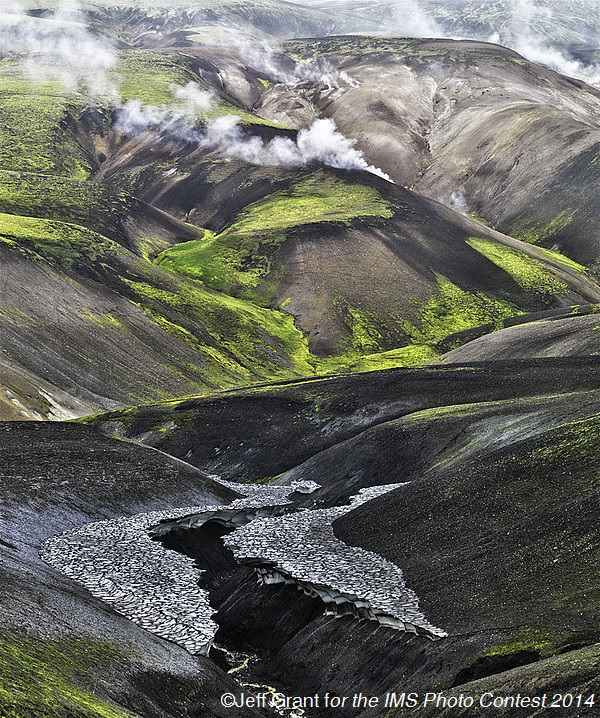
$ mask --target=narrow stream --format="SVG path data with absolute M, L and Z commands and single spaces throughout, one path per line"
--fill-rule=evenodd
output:
M 250 673 L 252 664 L 258 661 L 259 657 L 255 654 L 251 654 L 228 649 L 218 644 L 214 644 L 213 649 L 223 654 L 230 668 L 227 673 L 235 677 L 241 687 L 252 693 L 268 693 L 274 696 L 282 693 L 276 688 L 266 684 L 247 682 L 242 679 Z M 278 707 L 272 704 L 267 710 L 274 716 L 280 716 L 283 718 L 311 718 L 303 708 L 292 708 Z

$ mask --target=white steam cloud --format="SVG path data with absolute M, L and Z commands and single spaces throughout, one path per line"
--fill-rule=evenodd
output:
M 471 212 L 466 198 L 463 190 L 456 190 L 451 193 L 450 199 L 450 206 L 457 211 L 465 215 L 467 215 Z
M 563 74 L 581 79 L 591 84 L 600 84 L 600 66 L 585 64 L 576 59 L 549 39 L 535 30 L 536 21 L 544 20 L 546 25 L 551 25 L 553 21 L 558 28 L 560 23 L 554 18 L 552 10 L 544 4 L 544 0 L 507 0 L 508 20 L 507 26 L 486 37 L 470 34 L 467 39 L 484 40 L 506 46 L 518 52 L 529 60 L 546 66 Z M 417 0 L 396 0 L 393 8 L 392 17 L 395 32 L 405 35 L 419 37 L 449 37 L 448 33 Z M 458 20 L 463 9 L 467 11 L 467 1 L 455 5 Z M 479 0 L 482 7 L 486 5 L 486 0 Z M 456 37 L 454 28 L 450 36 Z M 472 6 L 468 11 L 472 13 Z
M 362 153 L 355 148 L 355 142 L 338 132 L 333 119 L 317 119 L 310 127 L 299 132 L 295 141 L 289 138 L 277 137 L 267 142 L 256 136 L 246 136 L 239 124 L 239 118 L 233 114 L 210 121 L 202 138 L 202 143 L 220 150 L 224 156 L 240 159 L 253 164 L 298 167 L 317 162 L 339 169 L 368 171 L 390 181 L 392 180 L 382 170 L 367 163 Z
M 25 75 L 36 81 L 57 80 L 70 90 L 80 90 L 96 96 L 113 96 L 117 94 L 113 73 L 117 60 L 116 52 L 107 40 L 93 35 L 77 16 L 80 11 L 74 0 L 62 0 L 57 10 L 39 18 L 28 15 L 19 0 L 3 0 L 0 12 L 0 55 L 16 55 L 20 57 L 21 68 Z
M 192 143 L 198 142 L 199 134 L 194 126 L 198 116 L 210 110 L 215 99 L 213 93 L 202 89 L 195 82 L 190 82 L 185 86 L 173 86 L 172 91 L 176 100 L 174 104 L 166 106 L 147 105 L 138 100 L 133 100 L 125 103 L 118 111 L 114 128 L 123 135 L 132 136 L 151 130 L 170 139 Z
M 568 55 L 566 52 L 556 47 L 545 38 L 535 32 L 534 25 L 535 21 L 540 19 L 553 20 L 553 14 L 551 9 L 532 0 L 512 0 L 510 7 L 510 14 L 509 31 L 506 37 L 496 32 L 490 39 L 508 46 L 515 50 L 531 61 L 545 65 L 566 75 L 582 79 L 592 84 L 600 83 L 600 67 L 596 65 L 586 65 Z
M 313 62 L 294 62 L 292 66 L 279 58 L 273 48 L 264 41 L 260 44 L 238 43 L 236 47 L 245 64 L 261 74 L 264 78 L 281 84 L 296 85 L 306 82 L 324 85 L 328 88 L 338 88 L 346 86 L 355 87 L 359 84 L 344 71 L 339 71 L 335 68 L 324 58 L 319 58 Z
M 413 37 L 421 37 L 438 38 L 446 36 L 444 31 L 431 15 L 425 10 L 421 6 L 417 0 L 396 0 L 393 7 L 392 20 L 400 34 Z
M 145 105 L 137 100 L 128 102 L 118 111 L 115 127 L 119 132 L 127 136 L 134 136 L 146 131 L 154 132 L 167 141 L 176 141 L 196 144 L 201 147 L 218 151 L 224 157 L 241 160 L 256 165 L 275 165 L 289 167 L 298 167 L 313 163 L 319 163 L 339 169 L 368 171 L 390 181 L 389 177 L 380 169 L 368 163 L 361 152 L 355 148 L 355 141 L 344 136 L 337 130 L 333 119 L 318 119 L 309 127 L 298 132 L 296 140 L 286 137 L 276 137 L 267 141 L 256 135 L 249 134 L 242 129 L 239 117 L 231 114 L 208 120 L 203 129 L 197 129 L 195 125 L 200 114 L 210 110 L 215 98 L 211 93 L 203 90 L 193 83 L 189 83 L 185 88 L 172 88 L 177 101 L 173 106 L 155 106 Z

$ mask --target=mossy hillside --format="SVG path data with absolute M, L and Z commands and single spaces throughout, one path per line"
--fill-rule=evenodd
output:
M 275 193 L 245 208 L 231 225 L 216 235 L 207 232 L 204 239 L 178 245 L 163 252 L 155 259 L 158 265 L 170 270 L 193 278 L 212 288 L 231 294 L 242 294 L 263 301 L 253 290 L 270 272 L 273 258 L 290 229 L 313 224 L 331 222 L 348 224 L 357 221 L 388 219 L 393 213 L 393 208 L 375 189 L 346 181 L 320 171 L 305 176 L 286 190 Z
M 202 359 L 198 368 L 205 377 L 207 383 L 213 387 L 234 386 L 260 378 L 283 378 L 314 373 L 314 363 L 305 340 L 290 316 L 212 291 L 160 270 L 146 260 L 136 257 L 112 241 L 77 225 L 41 219 L 0 214 L 0 241 L 14 247 L 29 260 L 43 262 L 68 270 L 83 270 L 86 275 L 91 270 L 102 277 L 102 281 L 140 308 L 163 330 L 197 351 Z M 128 328 L 120 321 L 106 324 L 105 331 L 124 331 Z M 99 322 L 90 319 L 91 327 Z
M 0 714 L 5 718 L 29 718 L 34 716 L 53 718 L 133 718 L 135 714 L 102 697 L 91 686 L 104 684 L 108 676 L 115 673 L 126 657 L 110 645 L 96 641 L 70 638 L 58 639 L 45 639 L 1 631 L 0 636 Z
M 367 354 L 356 359 L 335 358 L 321 360 L 318 367 L 330 370 L 345 370 L 353 372 L 364 372 L 419 365 L 439 355 L 432 346 L 412 344 L 397 349 L 371 354 Z
M 192 81 L 198 82 L 198 78 L 191 68 L 191 59 L 179 54 L 175 55 L 154 52 L 149 50 L 128 50 L 120 54 L 118 69 L 120 80 L 119 92 L 123 101 L 137 100 L 150 105 L 168 105 L 174 103 L 173 86 L 182 86 Z
M 212 366 L 212 381 L 215 386 L 233 386 L 251 381 L 258 376 L 265 379 L 274 379 L 314 373 L 314 359 L 302 334 L 294 325 L 293 318 L 282 313 L 256 306 L 251 303 L 185 283 L 176 283 L 169 290 L 150 283 L 125 280 L 135 297 L 136 303 L 153 317 L 162 328 L 198 350 Z M 205 327 L 206 336 L 202 338 L 186 327 L 191 322 Z
M 419 365 L 439 355 L 438 345 L 451 334 L 491 323 L 497 329 L 502 328 L 504 319 L 523 313 L 518 307 L 508 302 L 493 299 L 482 292 L 470 292 L 459 287 L 442 275 L 437 275 L 438 291 L 427 299 L 418 309 L 414 321 L 400 316 L 395 318 L 395 323 L 407 341 L 407 345 L 383 352 L 385 326 L 375 313 L 349 306 L 342 300 L 338 300 L 338 310 L 342 312 L 351 337 L 343 354 L 319 360 L 320 371 L 348 370 L 353 371 L 367 371 Z
M 568 227 L 573 221 L 576 210 L 572 209 L 565 209 L 560 212 L 549 222 L 545 224 L 521 220 L 508 229 L 509 235 L 533 245 L 542 244 L 547 240 L 551 240 L 557 234 Z
M 84 226 L 120 243 L 124 237 L 123 224 L 131 210 L 139 206 L 139 202 L 125 192 L 116 193 L 95 183 L 75 180 L 64 177 L 27 173 L 0 171 L 0 213 L 12 214 L 60 221 Z
M 15 247 L 30 260 L 48 262 L 64 269 L 72 268 L 76 262 L 91 264 L 115 251 L 116 245 L 106 238 L 83 227 L 63 222 L 0 213 L 0 241 Z
M 194 71 L 195 59 L 182 53 L 159 53 L 149 50 L 129 50 L 121 53 L 118 71 L 115 81 L 119 81 L 119 91 L 123 102 L 138 100 L 148 105 L 161 106 L 170 106 L 177 102 L 173 91 L 173 87 L 184 86 L 192 81 L 205 91 L 211 88 Z M 207 112 L 198 111 L 197 120 L 202 121 L 226 115 L 233 114 L 239 116 L 241 125 L 262 125 L 280 128 L 281 125 L 268 121 L 232 104 L 215 94 L 213 106 Z
M 459 287 L 442 275 L 437 275 L 438 292 L 430 297 L 419 309 L 417 320 L 414 324 L 406 320 L 399 320 L 406 334 L 414 344 L 434 347 L 451 334 L 487 324 L 491 324 L 500 329 L 504 319 L 523 313 L 517 306 L 506 301 L 494 299 L 482 292 L 470 292 Z
M 89 103 L 83 98 L 68 94 L 56 83 L 37 83 L 23 77 L 12 60 L 0 60 L 0 168 L 4 169 L 70 176 L 82 179 L 87 177 L 91 169 L 90 161 L 77 136 L 77 121 Z
M 476 238 L 468 239 L 468 244 L 507 273 L 534 298 L 546 304 L 553 304 L 557 296 L 569 294 L 570 290 L 567 284 L 558 278 L 551 272 L 534 259 L 521 251 L 498 243 Z

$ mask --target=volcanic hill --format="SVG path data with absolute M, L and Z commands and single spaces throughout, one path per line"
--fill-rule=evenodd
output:
M 0 11 L 0 603 L 0 714 L 9 718 L 227 718 L 221 695 L 275 690 L 294 695 L 441 691 L 449 698 L 461 694 L 582 694 L 579 707 L 542 708 L 535 716 L 591 717 L 598 664 L 598 476 L 600 396 L 600 243 L 600 90 L 593 84 L 598 10 L 580 27 L 583 0 L 560 1 L 522 21 L 537 40 L 529 49 L 552 48 L 554 65 L 520 48 L 513 4 L 463 1 L 410 3 L 420 31 L 390 2 L 186 0 L 87 0 L 78 4 L 27 0 Z M 484 708 L 367 709 L 345 706 L 340 716 L 500 716 Z M 274 711 L 259 705 L 236 708 L 235 715 L 269 718 Z M 179 567 L 191 584 L 177 596 Z M 578 77 L 555 72 L 558 60 Z M 332 715 L 316 707 L 306 717 Z

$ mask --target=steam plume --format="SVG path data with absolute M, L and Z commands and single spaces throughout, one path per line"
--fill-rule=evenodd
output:
M 470 209 L 468 203 L 463 190 L 459 189 L 454 191 L 453 191 L 450 197 L 450 206 L 457 211 L 465 215 L 469 215 Z
M 431 15 L 425 10 L 421 6 L 418 0 L 396 0 L 393 7 L 392 19 L 396 27 L 396 31 L 405 36 L 438 38 L 446 36 L 444 31 Z
M 83 90 L 91 95 L 106 96 L 117 95 L 112 73 L 117 61 L 116 53 L 107 40 L 94 36 L 76 16 L 80 11 L 74 0 L 62 0 L 56 12 L 46 14 L 42 19 L 28 15 L 19 0 L 3 0 L 3 6 L 0 10 L 0 54 L 21 56 L 21 69 L 30 78 L 37 81 L 57 80 L 70 90 Z
M 202 138 L 202 143 L 219 149 L 225 156 L 240 159 L 253 164 L 298 167 L 316 162 L 333 167 L 348 170 L 362 170 L 370 172 L 391 181 L 389 177 L 381 169 L 368 164 L 361 152 L 355 148 L 355 141 L 347 138 L 338 131 L 332 119 L 318 119 L 310 127 L 299 132 L 295 142 L 289 138 L 277 137 L 265 143 L 260 137 L 249 137 L 244 134 L 239 124 L 239 119 L 233 114 L 213 120 L 209 123 Z
M 585 65 L 572 57 L 535 32 L 534 25 L 535 20 L 544 18 L 550 22 L 553 18 L 553 14 L 550 8 L 540 5 L 534 0 L 512 0 L 509 27 L 509 34 L 506 39 L 497 33 L 498 39 L 530 60 L 545 65 L 566 75 L 577 77 L 591 83 L 600 83 L 600 67 L 592 65 Z
M 368 163 L 361 152 L 355 148 L 355 141 L 347 138 L 338 131 L 332 118 L 316 120 L 310 127 L 299 132 L 295 141 L 286 137 L 276 137 L 266 142 L 257 136 L 245 133 L 241 127 L 239 117 L 232 114 L 208 120 L 203 130 L 194 127 L 199 114 L 210 110 L 214 97 L 191 82 L 184 88 L 172 88 L 178 102 L 171 106 L 160 107 L 145 105 L 136 100 L 126 103 L 118 112 L 115 126 L 118 131 L 127 136 L 133 136 L 145 131 L 152 131 L 168 140 L 181 141 L 216 150 L 225 157 L 239 159 L 252 164 L 298 167 L 317 162 L 340 169 L 367 171 L 391 181 L 382 170 Z
M 319 58 L 313 62 L 295 62 L 291 67 L 282 61 L 272 47 L 263 41 L 260 45 L 250 45 L 246 43 L 238 43 L 237 48 L 246 65 L 261 73 L 265 78 L 278 83 L 296 85 L 303 82 L 320 83 L 329 88 L 337 88 L 345 86 L 357 86 L 357 82 L 344 71 L 339 71 L 335 68 L 324 58 Z
M 209 91 L 203 90 L 195 82 L 189 82 L 185 87 L 173 86 L 172 91 L 176 102 L 168 106 L 157 106 L 145 104 L 138 100 L 133 100 L 126 103 L 118 110 L 115 125 L 118 132 L 127 136 L 133 136 L 149 129 L 170 139 L 193 143 L 199 141 L 199 134 L 194 125 L 199 116 L 210 109 L 214 101 L 214 95 Z

